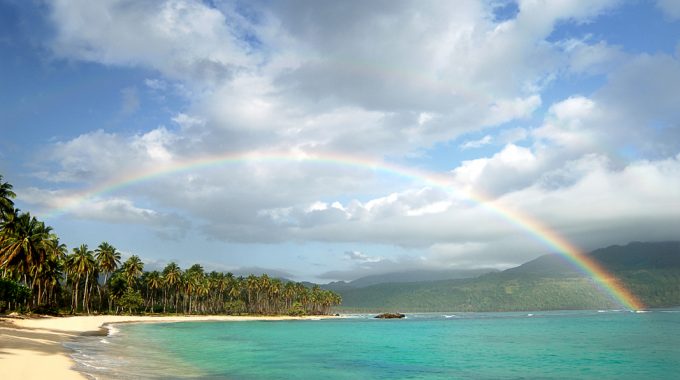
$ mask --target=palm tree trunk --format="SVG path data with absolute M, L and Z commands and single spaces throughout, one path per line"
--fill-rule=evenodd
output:
M 78 276 L 76 282 L 74 286 L 75 292 L 74 291 L 75 295 L 73 305 L 74 305 L 73 309 L 73 313 L 77 312 L 78 298 L 78 292 L 79 288 L 80 276 Z
M 88 295 L 88 286 L 89 276 L 89 272 L 90 271 L 86 272 L 86 278 L 84 290 L 83 295 L 83 309 L 87 311 L 88 315 L 89 313 L 89 307 L 86 307 Z

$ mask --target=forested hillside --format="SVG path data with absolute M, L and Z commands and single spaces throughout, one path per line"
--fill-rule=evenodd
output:
M 580 272 L 562 257 L 554 255 L 545 255 L 517 267 L 498 273 L 490 273 L 475 278 L 443 281 L 410 283 L 384 283 L 361 288 L 339 290 L 343 300 L 342 309 L 360 311 L 386 310 L 399 311 L 503 311 L 526 310 L 592 309 L 620 307 L 606 293 L 599 291 L 593 280 Z M 661 242 L 657 243 L 632 243 L 625 246 L 614 246 L 593 251 L 590 255 L 615 274 L 648 307 L 664 307 L 680 305 L 680 242 Z

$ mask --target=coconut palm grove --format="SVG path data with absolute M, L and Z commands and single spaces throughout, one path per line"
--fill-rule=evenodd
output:
M 136 254 L 121 262 L 121 254 L 111 243 L 103 242 L 94 249 L 85 244 L 68 249 L 51 227 L 30 214 L 14 208 L 13 199 L 16 195 L 11 184 L 0 176 L 0 312 L 20 311 L 48 314 L 71 313 L 151 313 L 300 315 L 329 314 L 332 306 L 340 304 L 341 300 L 338 294 L 315 286 L 310 288 L 301 283 L 289 282 L 263 274 L 259 276 L 236 277 L 232 273 L 206 272 L 199 263 L 183 270 L 174 262 L 168 263 L 162 271 L 144 271 L 144 264 Z

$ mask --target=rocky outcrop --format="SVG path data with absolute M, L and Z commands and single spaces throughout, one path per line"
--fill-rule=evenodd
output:
M 400 319 L 405 318 L 405 315 L 400 313 L 383 313 L 374 317 L 374 318 L 383 319 Z

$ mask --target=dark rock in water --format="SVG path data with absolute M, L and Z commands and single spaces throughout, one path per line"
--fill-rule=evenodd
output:
M 405 315 L 400 313 L 383 313 L 374 317 L 374 318 L 383 319 L 398 319 L 405 318 Z

